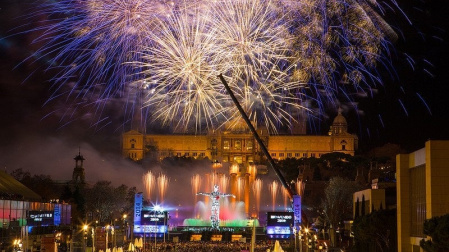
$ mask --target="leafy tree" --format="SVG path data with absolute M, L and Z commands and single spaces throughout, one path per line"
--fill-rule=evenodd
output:
M 49 175 L 32 175 L 27 171 L 25 172 L 20 168 L 11 172 L 11 176 L 42 197 L 46 201 L 59 198 L 59 195 L 57 195 L 58 189 L 53 181 Z
M 360 202 L 358 196 L 357 199 L 355 207 L 355 214 L 354 219 L 357 219 L 360 215 Z
M 73 194 L 69 185 L 67 183 L 64 187 L 62 192 L 59 198 L 60 200 L 68 203 L 72 201 L 73 197 Z
M 85 198 L 83 189 L 78 186 L 76 186 L 73 193 L 72 198 L 73 196 L 73 204 L 75 205 L 75 209 L 72 209 L 72 219 L 79 222 L 75 224 L 80 224 L 84 218 L 86 211 L 86 200 Z
M 110 223 L 116 218 L 120 218 L 123 213 L 128 212 L 132 209 L 132 201 L 130 195 L 134 195 L 136 188 L 129 189 L 126 185 L 122 185 L 116 188 L 112 186 L 110 181 L 98 181 L 92 188 L 86 189 L 86 206 L 90 212 L 88 215 L 94 219 L 99 221 L 99 223 Z
M 12 171 L 10 175 L 22 183 L 27 179 L 28 179 L 32 176 L 31 175 L 28 171 L 26 172 L 21 168 L 20 168 L 13 171 Z
M 302 165 L 303 161 L 299 159 L 291 158 L 287 158 L 287 159 L 279 161 L 277 164 L 286 181 L 296 181 L 297 178 L 299 174 L 299 166 Z
M 322 205 L 323 211 L 325 215 L 326 221 L 330 224 L 333 229 L 333 231 L 342 224 L 344 220 L 352 219 L 352 197 L 353 193 L 361 189 L 359 185 L 353 181 L 349 180 L 345 178 L 338 177 L 334 177 L 329 181 L 329 185 L 325 189 L 325 196 Z M 335 234 L 331 234 L 331 236 L 335 237 Z
M 361 210 L 361 216 L 364 216 L 366 213 L 366 204 L 365 197 L 366 196 L 362 195 Z
M 320 173 L 320 169 L 318 166 L 314 168 L 313 175 L 313 180 L 316 181 L 320 181 L 322 180 L 321 171 Z
M 422 247 L 424 251 L 433 252 L 438 252 L 449 251 L 449 214 L 446 215 L 434 217 L 425 221 L 423 230 L 424 234 L 432 238 L 429 240 L 422 239 L 420 242 L 420 246 Z
M 384 210 L 375 211 L 367 215 L 361 216 L 354 220 L 353 226 L 354 238 L 354 242 L 353 251 L 365 251 L 369 252 L 382 251 L 386 251 L 390 252 L 397 251 L 397 246 L 396 209 Z

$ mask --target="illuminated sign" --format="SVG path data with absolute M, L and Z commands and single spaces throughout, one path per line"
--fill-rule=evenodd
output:
M 168 212 L 142 210 L 141 213 L 141 219 L 140 224 L 135 224 L 134 227 L 134 233 L 147 233 L 151 234 L 156 233 L 165 233 L 167 232 L 167 228 Z
M 285 227 L 279 226 L 268 226 L 267 229 L 267 233 L 268 235 L 279 234 L 291 234 L 291 228 L 289 227 L 283 226 Z
M 167 223 L 168 218 L 167 212 L 158 211 L 154 211 L 142 210 L 141 215 L 141 224 L 144 225 L 166 225 Z
M 29 211 L 27 221 L 27 225 L 30 226 L 43 226 L 54 225 L 54 215 L 53 211 Z
M 142 207 L 143 197 L 142 193 L 139 193 L 135 194 L 134 214 L 134 225 L 140 225 L 141 223 L 141 215 Z
M 292 212 L 268 212 L 267 215 L 267 225 L 266 230 L 268 237 L 275 239 L 285 239 L 289 238 L 292 233 L 292 229 L 294 222 L 294 213 Z
M 301 196 L 297 195 L 294 195 L 293 198 L 293 205 L 294 219 L 294 223 L 296 227 L 299 227 L 301 224 Z
M 156 233 L 166 233 L 167 231 L 167 226 L 163 225 L 135 225 L 134 228 L 134 233 L 149 233 L 147 234 Z
M 267 215 L 267 226 L 286 226 L 291 227 L 294 223 L 294 213 L 292 212 L 268 212 Z
M 61 224 L 61 210 L 62 206 L 59 204 L 55 204 L 54 211 L 54 225 L 58 226 L 59 225 Z

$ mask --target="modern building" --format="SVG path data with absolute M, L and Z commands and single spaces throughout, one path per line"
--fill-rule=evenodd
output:
M 374 211 L 386 209 L 385 194 L 385 189 L 367 189 L 353 193 L 353 216 L 354 220 L 357 216 L 361 216 L 369 214 Z
M 251 132 L 243 120 L 228 126 L 225 130 L 212 130 L 207 133 L 202 135 L 188 134 L 144 134 L 138 131 L 134 130 L 124 133 L 122 137 L 122 152 L 123 156 L 136 161 L 149 157 L 161 160 L 167 157 L 183 157 L 204 158 L 223 163 L 237 163 L 246 166 L 253 163 L 256 164 L 263 163 L 264 159 L 263 154 Z M 302 134 L 275 135 L 271 134 L 263 127 L 258 127 L 257 131 L 273 159 L 282 160 L 288 158 L 317 157 L 318 158 L 323 154 L 335 152 L 340 152 L 353 155 L 358 147 L 358 137 L 354 134 L 348 133 L 348 124 L 340 109 L 338 114 L 334 120 L 330 129 L 328 135 L 306 135 L 304 129 Z
M 408 154 L 399 154 L 396 159 L 397 185 L 397 217 L 398 239 L 398 252 L 414 252 L 423 251 L 419 245 L 420 240 L 426 237 L 423 232 L 423 225 L 425 220 L 438 216 L 444 215 L 449 213 L 449 195 L 448 191 L 449 171 L 449 141 L 434 140 L 430 140 L 425 143 L 424 148 Z
M 43 202 L 40 196 L 5 172 L 0 170 L 0 243 L 2 251 L 13 251 L 23 250 L 32 251 L 33 248 L 36 249 L 36 243 L 37 237 L 41 238 L 42 232 L 35 230 L 62 230 L 63 227 L 69 227 L 71 223 L 71 205 L 63 203 L 51 202 Z

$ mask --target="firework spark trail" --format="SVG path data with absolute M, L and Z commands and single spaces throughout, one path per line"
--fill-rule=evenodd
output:
M 101 85 L 101 98 L 109 98 L 125 88 L 125 86 L 135 74 L 135 69 L 123 63 L 137 59 L 139 55 L 135 52 L 140 51 L 142 46 L 149 43 L 147 37 L 152 27 L 158 27 L 152 24 L 162 10 L 161 6 L 150 0 L 100 0 L 78 1 L 64 0 L 62 1 L 49 1 L 44 4 L 40 12 L 51 14 L 49 22 L 37 29 L 43 30 L 43 35 L 34 42 L 44 41 L 46 44 L 36 54 L 46 56 L 55 52 L 49 68 L 55 67 L 60 71 L 54 78 L 55 84 L 63 85 L 70 81 L 75 80 L 79 88 L 86 90 L 85 94 L 97 89 L 96 85 Z M 61 14 L 66 18 L 60 18 Z M 51 19 L 54 15 L 57 19 Z
M 289 46 L 292 41 L 292 36 L 288 33 L 289 20 L 282 20 L 283 16 L 276 13 L 274 3 L 270 1 L 238 0 L 232 1 L 218 1 L 212 6 L 211 19 L 214 30 L 214 35 L 217 50 L 225 53 L 218 56 L 225 56 L 225 62 L 230 62 L 223 74 L 227 77 L 231 87 L 242 106 L 247 112 L 251 121 L 258 121 L 276 132 L 276 126 L 292 119 L 291 111 L 295 109 L 302 109 L 301 98 L 293 95 L 301 85 L 299 82 L 290 82 L 288 72 L 290 68 L 288 63 L 289 59 Z M 241 116 L 236 109 L 232 109 L 231 118 Z M 285 111 L 286 107 L 290 107 L 290 111 Z
M 206 23 L 196 14 L 197 18 L 193 17 L 182 11 L 172 15 L 164 21 L 160 21 L 158 24 L 164 32 L 151 34 L 151 38 L 154 42 L 146 51 L 143 56 L 144 62 L 140 65 L 147 70 L 142 73 L 149 77 L 144 80 L 150 83 L 147 99 L 145 106 L 153 107 L 155 117 L 165 123 L 170 122 L 177 117 L 177 124 L 175 128 L 182 128 L 189 125 L 193 119 L 197 130 L 205 123 L 209 127 L 213 127 L 216 123 L 216 118 L 223 114 L 225 108 L 221 105 L 227 97 L 220 91 L 222 88 L 217 77 L 222 65 L 220 57 L 214 57 L 213 37 L 209 35 Z
M 39 58 L 52 57 L 49 68 L 55 68 L 59 71 L 53 79 L 57 90 L 53 97 L 57 97 L 68 82 L 75 81 L 75 86 L 66 95 L 80 97 L 91 96 L 98 101 L 98 114 L 102 113 L 102 106 L 110 97 L 123 96 L 132 88 L 143 89 L 147 96 L 145 105 L 151 108 L 152 118 L 166 123 L 175 122 L 175 128 L 214 128 L 239 115 L 215 75 L 222 73 L 252 120 L 265 125 L 274 133 L 280 124 L 288 124 L 297 119 L 305 108 L 320 113 L 325 106 L 337 106 L 342 98 L 350 101 L 359 93 L 371 94 L 372 87 L 382 83 L 377 67 L 390 68 L 391 43 L 397 39 L 397 35 L 382 17 L 399 6 L 392 0 L 379 3 L 375 1 L 341 0 L 218 0 L 214 1 L 114 0 L 99 0 L 79 1 L 46 1 L 37 13 L 49 16 L 49 20 L 37 29 L 44 32 L 35 42 L 45 42 L 44 46 L 29 58 Z

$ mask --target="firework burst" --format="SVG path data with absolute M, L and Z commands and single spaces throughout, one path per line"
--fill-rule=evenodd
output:
M 275 3 L 268 1 L 240 0 L 215 2 L 211 12 L 214 34 L 217 51 L 225 53 L 219 54 L 228 62 L 224 74 L 229 80 L 231 88 L 251 120 L 260 122 L 275 132 L 279 123 L 285 123 L 292 120 L 292 111 L 303 109 L 302 103 L 302 97 L 298 90 L 304 83 L 290 80 L 289 72 L 291 71 L 290 57 L 291 45 L 293 38 L 289 30 L 291 22 L 287 19 L 285 14 L 278 14 Z M 239 112 L 233 109 L 230 118 L 240 117 Z
M 144 62 L 138 66 L 145 69 L 142 73 L 147 77 L 143 80 L 149 85 L 145 88 L 149 90 L 145 105 L 153 108 L 155 117 L 165 123 L 170 122 L 177 117 L 177 123 L 175 127 L 185 129 L 193 120 L 197 129 L 204 123 L 209 127 L 213 126 L 219 116 L 224 114 L 225 108 L 222 104 L 227 97 L 221 92 L 222 88 L 217 77 L 223 65 L 222 57 L 214 57 L 214 38 L 208 33 L 209 29 L 204 19 L 200 18 L 199 13 L 190 14 L 185 11 L 175 12 L 169 18 L 160 21 L 158 25 L 162 32 L 152 33 L 150 37 L 153 42 L 152 46 L 148 47 L 143 55 Z
M 383 83 L 378 70 L 379 66 L 390 68 L 390 46 L 397 36 L 381 16 L 391 9 L 397 8 L 397 3 L 355 0 L 304 0 L 300 1 L 280 0 L 217 0 L 213 1 L 115 0 L 64 0 L 46 2 L 38 13 L 50 16 L 49 22 L 36 29 L 43 31 L 43 35 L 36 40 L 46 44 L 32 57 L 43 58 L 51 55 L 50 67 L 59 70 L 53 80 L 59 88 L 73 80 L 77 85 L 68 93 L 84 97 L 91 94 L 101 104 L 111 97 L 129 95 L 131 99 L 135 99 L 129 89 L 136 88 L 146 94 L 145 106 L 149 108 L 152 118 L 160 121 L 164 124 L 175 122 L 175 128 L 190 129 L 215 128 L 239 115 L 216 75 L 223 74 L 243 107 L 252 120 L 274 132 L 283 124 L 288 125 L 300 117 L 303 111 L 316 108 L 320 111 L 327 105 L 337 106 L 342 97 L 351 102 L 356 94 L 371 94 L 372 86 Z

